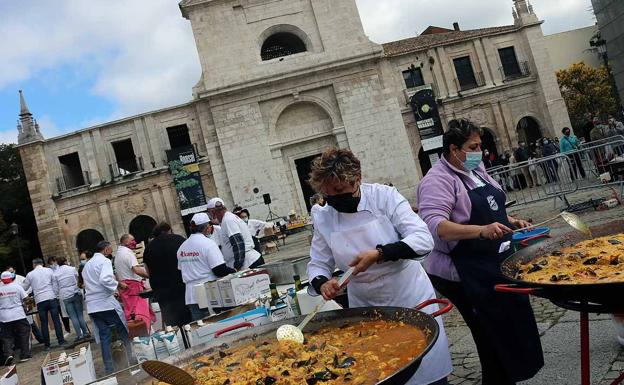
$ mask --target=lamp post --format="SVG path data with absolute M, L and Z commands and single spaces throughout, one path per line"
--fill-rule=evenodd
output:
M 612 94 L 617 104 L 619 110 L 621 105 L 621 101 L 619 95 L 617 91 L 617 87 L 609 64 L 606 41 L 599 36 L 591 41 L 590 42 L 590 46 L 595 47 L 599 54 L 607 71 L 609 79 L 609 82 L 611 86 Z
M 12 235 L 16 236 L 16 238 L 18 246 L 18 250 L 21 263 L 23 269 L 23 273 L 25 276 L 27 272 L 26 267 L 23 256 L 21 245 L 21 239 L 19 233 L 19 227 L 16 223 L 12 223 L 9 227 L 10 231 Z

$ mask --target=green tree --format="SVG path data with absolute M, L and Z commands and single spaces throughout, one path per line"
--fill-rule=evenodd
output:
M 0 144 L 0 269 L 4 268 L 6 264 L 11 264 L 21 271 L 21 263 L 19 259 L 19 253 L 17 239 L 10 231 L 9 225 L 13 223 L 18 224 L 22 251 L 28 267 L 33 258 L 42 257 L 38 241 L 36 223 L 19 152 L 15 145 L 9 144 Z
M 608 69 L 603 67 L 596 69 L 581 62 L 571 65 L 568 69 L 561 70 L 556 73 L 560 89 L 567 108 L 573 126 L 575 130 L 579 130 L 589 121 L 595 116 L 603 114 L 610 114 L 615 115 L 618 109 L 610 79 Z

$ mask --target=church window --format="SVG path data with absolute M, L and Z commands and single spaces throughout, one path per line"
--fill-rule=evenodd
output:
M 171 150 L 172 149 L 183 147 L 191 145 L 191 141 L 187 124 L 173 126 L 167 128 L 167 133 L 169 140 Z
M 136 157 L 133 147 L 131 138 L 119 141 L 112 142 L 112 145 L 116 161 L 112 168 L 113 172 L 113 177 L 127 175 L 138 171 L 142 169 L 141 160 L 140 158 Z
M 261 49 L 261 57 L 263 61 L 269 60 L 294 54 L 307 51 L 306 45 L 299 37 L 294 34 L 286 32 L 279 32 L 268 37 L 264 42 Z
M 425 84 L 424 81 L 421 69 L 419 68 L 410 68 L 410 69 L 402 72 L 404 81 L 407 89 L 409 89 L 421 86 Z
M 59 192 L 85 185 L 85 175 L 82 170 L 78 153 L 75 152 L 58 157 L 61 167 L 62 177 L 57 179 L 57 185 Z

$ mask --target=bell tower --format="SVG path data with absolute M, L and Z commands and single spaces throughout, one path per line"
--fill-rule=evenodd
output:
M 22 90 L 19 90 L 20 106 L 20 110 L 19 119 L 17 124 L 18 136 L 18 144 L 23 144 L 36 141 L 42 141 L 43 137 L 40 131 L 38 124 L 30 112 L 26 103 Z
M 518 26 L 530 24 L 534 23 L 539 22 L 539 20 L 533 9 L 533 6 L 526 0 L 514 0 L 514 5 L 512 9 L 512 13 L 514 18 L 514 24 Z
M 71 255 L 66 242 L 62 234 L 60 221 L 53 196 L 49 170 L 49 163 L 46 156 L 44 146 L 45 142 L 38 124 L 29 110 L 22 91 L 19 91 L 20 107 L 18 126 L 18 146 L 25 175 L 28 182 L 28 189 L 36 220 L 39 240 L 42 247 L 43 256 L 56 255 Z
M 273 80 L 317 70 L 324 65 L 338 61 L 350 61 L 369 58 L 373 55 L 381 56 L 381 46 L 372 43 L 364 33 L 355 0 L 182 0 L 179 5 L 183 16 L 191 22 L 202 70 L 202 78 L 194 90 L 194 94 L 200 96 L 257 85 L 262 85 Z

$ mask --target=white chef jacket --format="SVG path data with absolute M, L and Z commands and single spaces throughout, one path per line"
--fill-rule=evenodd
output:
M 181 272 L 183 281 L 186 285 L 185 298 L 186 305 L 198 303 L 194 298 L 193 287 L 195 285 L 218 279 L 212 269 L 220 265 L 225 263 L 224 258 L 216 243 L 201 233 L 194 233 L 180 246 L 177 252 L 178 268 Z
M 27 295 L 23 287 L 14 281 L 8 284 L 0 283 L 0 323 L 5 323 L 19 320 L 27 318 L 23 307 L 23 299 L 27 297 Z
M 135 253 L 129 248 L 120 244 L 115 255 L 114 263 L 115 273 L 119 281 L 130 280 L 138 281 L 142 281 L 142 277 L 141 277 L 132 271 L 132 267 L 139 265 Z
M 242 268 L 247 268 L 257 260 L 262 255 L 254 249 L 254 243 L 249 228 L 245 222 L 237 216 L 232 213 L 227 211 L 221 221 L 221 243 L 223 255 L 228 266 L 234 268 L 234 252 L 229 237 L 236 234 L 241 234 L 243 238 L 245 246 L 245 260 Z
M 59 299 L 66 300 L 72 298 L 75 294 L 80 292 L 80 290 L 77 285 L 78 285 L 78 273 L 77 269 L 71 266 L 67 265 L 61 265 L 54 273 L 54 278 L 58 287 L 59 293 Z
M 426 256 L 433 248 L 433 239 L 425 223 L 419 216 L 415 215 L 408 201 L 393 187 L 377 184 L 361 184 L 361 198 L 357 208 L 358 212 L 367 211 L 375 215 L 386 215 L 397 232 L 401 241 L 405 243 L 419 255 Z M 310 281 L 318 276 L 324 276 L 330 279 L 336 266 L 331 249 L 331 234 L 336 231 L 344 231 L 362 224 L 357 219 L 352 223 L 351 218 L 356 218 L 350 214 L 340 213 L 327 204 L 314 211 L 315 228 L 310 251 L 311 261 L 308 267 L 308 274 Z M 359 276 L 365 275 L 365 271 Z
M 36 304 L 48 300 L 53 300 L 57 298 L 58 288 L 56 282 L 53 278 L 54 273 L 53 273 L 52 269 L 38 265 L 34 269 L 27 274 L 22 286 L 24 290 L 28 290 L 32 288 Z
M 249 230 L 251 235 L 259 238 L 264 236 L 264 229 L 271 226 L 271 225 L 266 222 L 260 220 L 254 219 L 248 219 L 247 224 Z
M 88 314 L 110 310 L 116 310 L 120 307 L 118 302 L 114 296 L 118 283 L 113 273 L 112 264 L 110 260 L 100 253 L 95 253 L 93 257 L 87 261 L 83 269 L 82 274 L 85 291 L 85 302 Z

